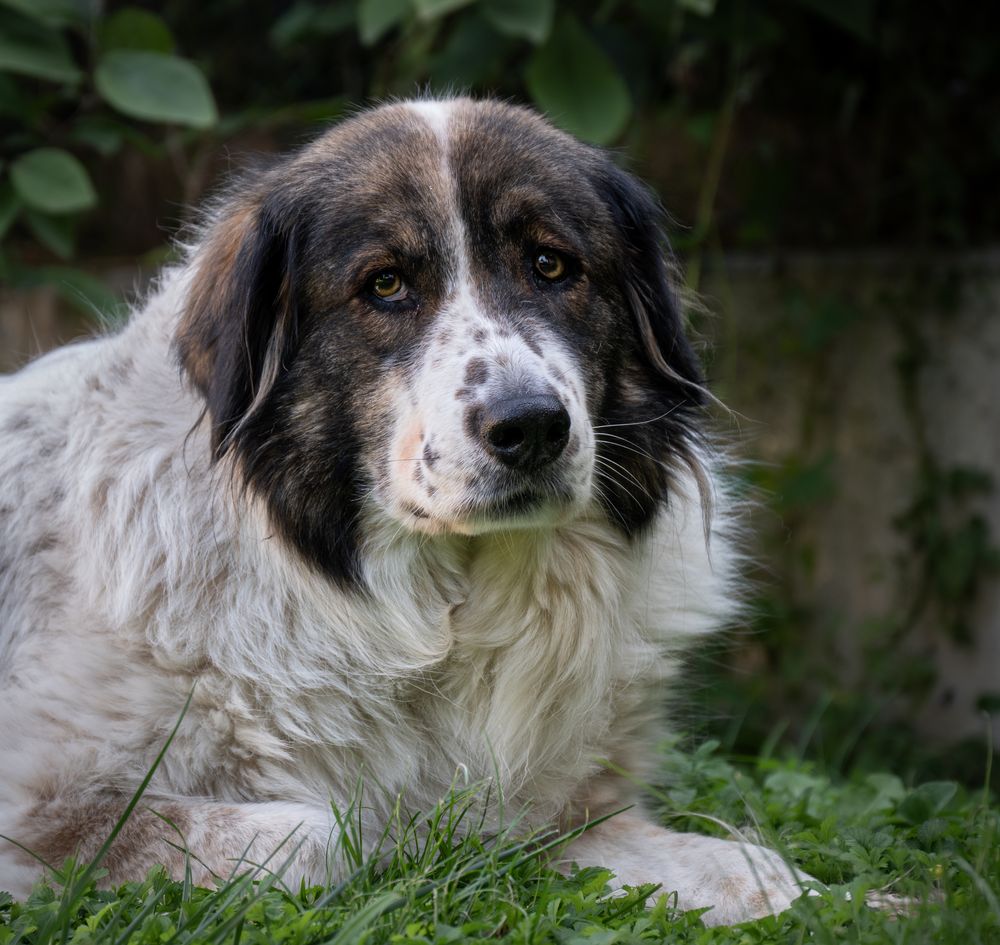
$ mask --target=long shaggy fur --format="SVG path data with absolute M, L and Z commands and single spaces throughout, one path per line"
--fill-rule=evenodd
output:
M 702 386 L 671 292 L 655 200 L 607 158 L 515 107 L 460 100 L 396 104 L 360 114 L 276 168 L 243 179 L 219 204 L 183 264 L 166 272 L 120 333 L 57 350 L 0 382 L 0 832 L 57 866 L 67 854 L 93 855 L 150 765 L 192 690 L 192 705 L 145 798 L 108 857 L 111 882 L 134 878 L 157 861 L 184 868 L 168 818 L 183 834 L 204 883 L 247 850 L 259 862 L 292 833 L 301 841 L 285 875 L 322 882 L 338 875 L 331 803 L 344 806 L 366 779 L 365 824 L 377 837 L 398 794 L 411 809 L 432 806 L 457 775 L 493 781 L 527 824 L 575 827 L 634 801 L 630 787 L 600 762 L 641 775 L 650 759 L 665 698 L 684 652 L 733 616 L 735 567 L 721 498 L 707 527 L 702 512 L 716 474 L 697 425 Z M 602 862 L 623 882 L 660 881 L 688 907 L 711 905 L 713 921 L 732 921 L 782 906 L 798 893 L 795 877 L 773 853 L 743 844 L 668 832 L 632 813 L 605 821 L 564 852 L 564 862 Z M 490 414 L 528 396 L 559 404 L 569 432 L 542 471 L 490 456 Z M 40 869 L 18 846 L 0 843 L 0 886 L 23 896 Z M 372 295 L 372 271 L 404 274 L 405 296 L 390 304 Z M 531 265 L 540 248 L 565 260 L 566 276 L 547 283 Z

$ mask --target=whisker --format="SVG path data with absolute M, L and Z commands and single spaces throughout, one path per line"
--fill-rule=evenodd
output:
M 642 482 L 635 477 L 626 467 L 606 457 L 599 456 L 595 456 L 595 462 L 609 464 L 618 469 L 630 478 L 649 498 L 653 498 L 648 491 Z
M 626 439 L 621 437 L 615 437 L 619 442 L 611 442 L 603 438 L 614 435 L 604 434 L 595 434 L 595 440 L 599 443 L 617 449 L 625 449 L 642 456 L 652 461 L 664 466 L 669 465 L 655 457 L 650 453 L 635 446 Z
M 597 442 L 616 449 L 624 449 L 644 457 L 662 468 L 672 474 L 676 472 L 676 468 L 668 462 L 659 459 L 646 451 L 637 448 L 626 442 L 618 443 L 609 443 L 597 437 Z
M 595 425 L 592 429 L 598 430 L 637 426 L 656 422 L 663 419 L 682 407 L 684 403 L 678 403 L 662 414 L 656 417 L 646 420 L 609 424 Z
M 627 523 L 624 517 L 615 504 L 596 480 L 593 487 L 595 492 L 599 499 L 603 500 L 606 507 L 610 509 L 621 523 L 623 527 L 627 528 Z
M 627 489 L 619 482 L 610 475 L 597 471 L 597 479 L 601 479 L 618 490 L 623 493 L 637 505 L 642 508 L 643 504 Z M 606 502 L 618 513 L 618 517 L 622 524 L 626 525 L 625 518 L 611 500 L 610 496 L 603 490 L 601 492 Z M 595 488 L 597 484 L 595 481 Z
M 611 485 L 618 489 L 639 506 L 640 508 L 644 505 L 624 484 L 619 481 L 607 470 L 595 469 L 595 477 L 602 478 Z

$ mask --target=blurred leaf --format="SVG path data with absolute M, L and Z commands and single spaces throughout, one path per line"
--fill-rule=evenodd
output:
M 0 185 L 0 240 L 4 236 L 16 218 L 21 206 L 20 200 L 9 183 L 3 181 Z
M 527 39 L 537 45 L 542 43 L 550 36 L 555 10 L 555 0 L 482 0 L 479 7 L 485 17 L 495 29 L 506 35 Z
M 436 19 L 470 4 L 473 0 L 413 0 L 418 16 L 424 21 Z
M 793 454 L 780 465 L 761 466 L 754 474 L 755 481 L 773 496 L 783 514 L 805 510 L 830 500 L 837 492 L 835 461 L 832 451 L 812 462 Z
M 911 824 L 919 824 L 942 812 L 948 805 L 954 797 L 957 791 L 957 786 L 954 782 L 946 781 L 936 781 L 922 784 L 912 791 L 900 804 L 898 808 L 898 814 Z
M 432 61 L 429 68 L 429 75 L 433 84 L 440 88 L 471 87 L 487 82 L 499 69 L 514 40 L 499 35 L 476 10 L 470 10 L 459 17 L 442 50 Z
M 714 13 L 716 5 L 716 0 L 678 0 L 678 6 L 684 10 L 706 17 L 710 16 Z
M 218 116 L 210 88 L 202 73 L 194 64 L 177 57 L 158 53 L 121 50 L 110 52 L 101 58 L 95 73 L 95 84 L 102 97 L 116 109 L 131 117 L 154 121 L 174 123 L 205 129 L 216 123 Z
M 63 36 L 46 26 L 0 7 L 0 71 L 7 71 L 53 81 L 75 83 L 83 77 L 73 60 L 67 42 Z
M 97 204 L 97 195 L 83 165 L 70 153 L 58 148 L 39 148 L 22 155 L 13 162 L 10 169 L 11 180 L 18 195 L 29 206 L 47 213 L 58 214 L 70 213 L 87 209 Z
M 978 697 L 975 704 L 977 711 L 992 714 L 996 714 L 1000 713 L 1000 692 L 984 692 Z
M 75 245 L 75 231 L 73 225 L 72 218 L 64 217 L 55 217 L 29 210 L 23 216 L 30 231 L 40 243 L 49 249 L 59 258 L 68 259 L 73 256 Z
M 256 107 L 228 113 L 221 119 L 218 128 L 219 136 L 225 138 L 248 128 L 259 130 L 268 130 L 285 126 L 305 125 L 322 122 L 330 122 L 342 117 L 350 101 L 345 95 L 327 99 L 313 100 L 293 103 L 276 108 Z
M 871 786 L 874 791 L 874 795 L 866 808 L 866 812 L 872 812 L 890 810 L 894 807 L 905 797 L 907 792 L 901 780 L 895 775 L 887 773 L 871 773 L 865 779 L 866 783 Z
M 547 43 L 535 52 L 526 69 L 525 80 L 532 98 L 558 125 L 586 140 L 601 144 L 613 141 L 623 130 L 631 114 L 632 105 L 628 88 L 612 63 L 574 17 L 566 15 L 560 17 Z
M 0 0 L 0 5 L 16 11 L 48 25 L 60 26 L 83 23 L 90 19 L 94 6 L 86 0 Z
M 152 13 L 135 7 L 126 7 L 113 14 L 102 24 L 100 33 L 102 49 L 106 51 L 119 49 L 140 50 L 163 53 L 171 53 L 174 48 L 174 40 L 170 30 L 161 18 Z
M 308 40 L 319 35 L 333 35 L 353 26 L 356 22 L 358 14 L 355 3 L 348 0 L 318 6 L 306 0 L 296 4 L 274 22 L 269 33 L 270 40 L 277 48 L 284 49 L 304 39 Z
M 400 23 L 411 10 L 410 0 L 360 0 L 357 11 L 358 29 L 362 43 L 369 46 L 374 44 L 391 29 Z
M 103 156 L 107 157 L 117 152 L 121 148 L 126 136 L 124 128 L 115 120 L 102 115 L 82 116 L 77 122 L 71 133 L 74 140 L 87 146 Z
M 991 473 L 985 470 L 960 466 L 956 466 L 947 471 L 945 475 L 945 484 L 947 493 L 956 498 L 965 498 L 976 495 L 990 495 L 994 490 L 994 482 Z

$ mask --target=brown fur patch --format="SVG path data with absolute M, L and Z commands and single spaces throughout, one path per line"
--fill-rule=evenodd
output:
M 467 364 L 464 376 L 464 381 L 465 385 L 471 387 L 480 385 L 486 382 L 489 377 L 489 367 L 486 361 L 481 358 L 474 358 Z
M 64 800 L 43 800 L 29 812 L 19 842 L 54 867 L 59 867 L 68 856 L 75 856 L 79 862 L 87 862 L 95 856 L 126 806 L 126 799 L 72 803 Z M 163 862 L 175 877 L 183 871 L 183 854 L 169 845 L 166 840 L 179 844 L 190 829 L 190 822 L 183 805 L 162 802 L 135 809 L 110 848 L 102 864 L 108 870 L 110 883 L 115 884 L 139 877 L 154 863 Z M 176 831 L 161 818 L 167 818 L 177 827 Z
M 252 231 L 258 206 L 256 202 L 235 206 L 214 225 L 201 249 L 189 295 L 189 303 L 179 323 L 176 339 L 182 363 L 188 375 L 197 387 L 204 392 L 208 388 L 216 355 L 215 346 L 220 333 L 213 321 L 227 316 L 228 308 L 220 298 L 226 291 L 241 249 Z

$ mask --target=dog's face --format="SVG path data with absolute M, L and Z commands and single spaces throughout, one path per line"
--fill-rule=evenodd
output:
M 668 495 L 671 466 L 692 460 L 694 408 L 700 400 L 700 377 L 671 293 L 655 200 L 603 154 L 554 129 L 527 109 L 460 100 L 396 104 L 363 113 L 333 129 L 300 153 L 232 190 L 196 252 L 190 300 L 176 336 L 183 367 L 207 400 L 217 457 L 231 456 L 246 485 L 265 499 L 277 529 L 313 562 L 341 581 L 356 579 L 365 520 L 383 515 L 416 532 L 474 534 L 515 527 L 548 527 L 596 509 L 629 535 L 641 529 Z

